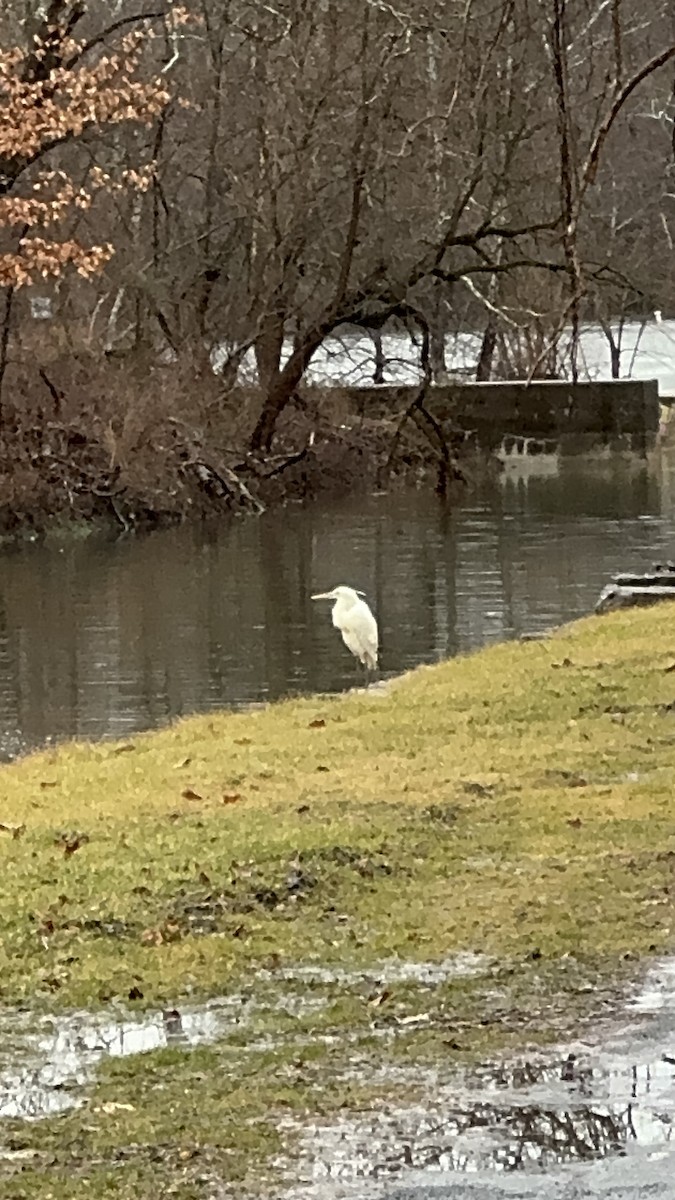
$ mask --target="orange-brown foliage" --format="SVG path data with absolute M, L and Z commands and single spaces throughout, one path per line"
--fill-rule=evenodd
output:
M 49 170 L 48 155 L 53 148 L 74 142 L 87 132 L 131 122 L 149 125 L 161 112 L 170 98 L 166 80 L 160 76 L 140 77 L 143 55 L 154 34 L 147 29 L 133 31 L 91 63 L 85 46 L 69 37 L 59 38 L 59 29 L 49 28 L 29 52 L 14 48 L 0 51 L 0 193 L 0 230 L 15 237 L 8 250 L 0 255 L 0 287 L 27 285 L 41 278 L 58 277 L 70 266 L 86 277 L 100 271 L 114 251 L 109 244 L 85 245 L 75 238 L 58 237 L 58 225 L 74 212 L 88 210 L 98 192 L 150 186 L 153 167 L 123 171 L 115 178 L 94 166 L 76 183 L 62 170 Z

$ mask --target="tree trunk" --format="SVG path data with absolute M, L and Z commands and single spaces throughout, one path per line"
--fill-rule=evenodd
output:
M 445 342 L 443 333 L 432 328 L 430 343 L 430 361 L 432 377 L 435 384 L 443 384 L 447 382 L 447 366 L 445 356 Z
M 613 340 L 610 345 L 611 373 L 611 378 L 617 381 L 620 377 L 620 348 Z
M 375 364 L 373 378 L 373 384 L 384 384 L 384 372 L 386 361 L 384 354 L 382 340 L 382 335 L 380 330 L 370 331 L 370 336 L 374 345 L 375 355 Z
M 599 321 L 609 347 L 611 376 L 612 380 L 620 380 L 621 360 L 621 333 L 618 341 L 615 337 L 611 326 L 607 320 L 600 316 Z
M 494 352 L 496 347 L 497 333 L 496 325 L 493 321 L 489 321 L 484 331 L 476 371 L 476 382 L 481 382 L 490 381 L 492 374 L 492 367 Z
M 267 388 L 259 417 L 251 437 L 250 447 L 253 452 L 269 452 L 274 436 L 278 420 L 299 385 L 314 354 L 336 322 L 332 322 L 329 327 L 311 330 L 298 342 L 284 366 L 271 381 Z
M 446 307 L 438 287 L 436 292 L 433 317 L 430 323 L 430 333 L 429 356 L 432 381 L 436 384 L 442 384 L 447 383 L 448 377 L 445 345 L 446 323 Z
M 280 375 L 281 358 L 284 335 L 284 320 L 283 315 L 276 313 L 268 313 L 265 318 L 254 344 L 254 352 L 260 387 L 267 394 Z
M 3 388 L 5 375 L 8 363 L 9 340 L 13 306 L 14 288 L 10 286 L 4 290 L 5 303 L 2 324 L 0 331 L 0 424 L 2 420 L 4 405 Z

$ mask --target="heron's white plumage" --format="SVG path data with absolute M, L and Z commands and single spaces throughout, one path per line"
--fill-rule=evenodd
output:
M 335 601 L 332 611 L 332 623 L 340 632 L 347 648 L 369 669 L 373 670 L 377 668 L 379 639 L 377 622 L 367 603 L 355 589 L 341 585 L 329 592 L 313 595 L 312 599 L 330 599 Z

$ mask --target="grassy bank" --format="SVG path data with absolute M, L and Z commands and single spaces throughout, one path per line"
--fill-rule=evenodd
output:
M 8 1196 L 44 1195 L 43 1164 L 57 1163 L 49 1188 L 53 1196 L 205 1196 L 213 1179 L 243 1179 L 278 1146 L 277 1118 L 290 1109 L 319 1111 L 368 1102 L 371 1086 L 340 1074 L 345 1063 L 477 1055 L 557 1034 L 599 1011 L 613 984 L 642 957 L 672 946 L 675 849 L 675 645 L 670 646 L 673 606 L 585 620 L 541 642 L 502 646 L 405 677 L 388 692 L 288 702 L 256 713 L 199 717 L 121 745 L 67 745 L 1 768 L 3 889 L 0 898 L 0 999 L 54 1011 L 74 1006 L 167 1007 L 234 991 L 259 1002 L 247 1027 L 214 1047 L 188 1052 L 166 1050 L 107 1066 L 85 1109 L 29 1127 L 8 1123 L 22 1166 L 3 1167 Z M 474 975 L 377 983 L 379 964 L 392 958 L 440 962 L 464 950 L 486 956 Z M 348 974 L 308 981 L 295 967 L 338 967 Z M 424 1025 L 400 1038 L 383 1038 L 423 1011 Z M 279 989 L 295 1003 L 276 1010 Z M 321 1005 L 302 1009 L 308 990 Z

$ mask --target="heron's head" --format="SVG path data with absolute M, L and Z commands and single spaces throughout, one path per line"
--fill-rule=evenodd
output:
M 323 593 L 315 594 L 311 596 L 311 600 L 347 600 L 353 602 L 366 594 L 361 591 L 344 585 L 340 585 L 335 587 L 330 591 Z

